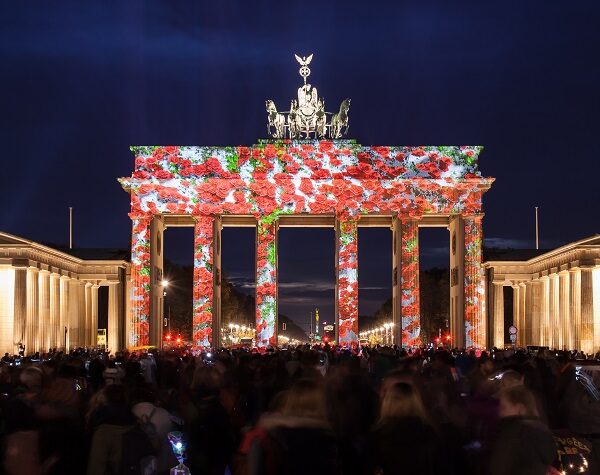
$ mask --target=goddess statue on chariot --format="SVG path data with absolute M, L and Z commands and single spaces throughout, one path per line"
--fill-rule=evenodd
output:
M 290 111 L 278 112 L 273 100 L 266 100 L 266 108 L 268 115 L 267 131 L 270 136 L 277 139 L 287 138 L 294 139 L 309 139 L 313 138 L 322 139 L 338 139 L 347 133 L 349 127 L 348 122 L 348 113 L 350 105 L 350 99 L 345 99 L 341 104 L 338 113 L 325 112 L 324 100 L 318 96 L 317 89 L 307 82 L 307 77 L 311 74 L 308 66 L 312 60 L 312 54 L 307 57 L 295 56 L 301 66 L 299 72 L 305 83 L 298 90 L 298 98 L 291 100 Z

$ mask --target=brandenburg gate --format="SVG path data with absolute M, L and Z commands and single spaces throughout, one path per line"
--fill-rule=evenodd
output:
M 307 83 L 311 57 L 297 57 L 304 82 L 288 111 L 278 113 L 274 101 L 267 101 L 269 139 L 252 146 L 224 147 L 188 146 L 132 146 L 136 164 L 132 176 L 118 179 L 131 198 L 132 239 L 131 310 L 127 325 L 128 347 L 162 344 L 162 279 L 164 230 L 174 226 L 194 226 L 193 345 L 206 348 L 220 346 L 221 231 L 224 226 L 252 226 L 256 228 L 256 346 L 264 347 L 277 344 L 278 228 L 285 226 L 332 226 L 336 234 L 336 341 L 341 345 L 358 345 L 358 226 L 389 226 L 393 233 L 393 263 L 392 267 L 394 342 L 409 347 L 420 345 L 419 253 L 418 227 L 447 227 L 450 232 L 450 328 L 455 347 L 486 347 L 486 330 L 482 252 L 482 197 L 495 179 L 482 177 L 476 166 L 481 146 L 364 146 L 342 137 L 347 131 L 350 100 L 344 100 L 336 114 L 325 112 L 323 99 L 319 97 L 316 88 Z

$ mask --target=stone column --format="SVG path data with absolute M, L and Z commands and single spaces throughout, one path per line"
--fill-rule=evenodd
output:
M 132 298 L 133 290 L 130 268 L 129 267 L 129 272 L 127 272 L 125 276 L 124 289 L 125 294 L 124 323 L 123 333 L 120 337 L 120 344 L 125 348 L 127 348 L 129 344 L 129 336 L 132 334 L 133 322 Z
M 503 296 L 504 286 L 502 283 L 493 283 L 493 297 L 494 301 L 493 306 L 493 320 L 494 324 L 493 345 L 498 348 L 504 348 L 505 343 L 504 318 L 504 294 Z
M 519 285 L 512 285 L 513 293 L 513 325 L 518 329 L 517 335 L 517 339 L 514 344 L 518 344 L 519 336 L 519 332 L 521 331 L 521 327 L 520 304 L 519 306 L 520 298 L 519 293 L 520 289 Z
M 38 269 L 30 266 L 27 270 L 27 305 L 25 331 L 25 340 L 26 354 L 32 354 L 39 350 L 38 330 L 39 322 L 39 282 Z
M 532 326 L 533 304 L 533 281 L 526 282 L 525 310 L 524 331 L 523 330 L 524 341 L 523 346 L 532 345 Z
M 587 267 L 581 267 L 581 277 L 580 281 L 581 285 L 581 295 L 580 299 L 581 303 L 581 328 L 580 332 L 581 350 L 588 354 L 594 354 L 597 350 L 594 346 L 594 324 L 593 279 L 592 269 Z
M 213 324 L 213 307 L 214 285 L 213 262 L 213 242 L 214 218 L 210 216 L 197 216 L 194 231 L 194 271 L 193 294 L 193 321 L 192 340 L 195 347 L 208 348 L 212 346 Z
M 85 285 L 84 281 L 77 281 L 78 297 L 78 315 L 77 313 L 78 336 L 79 346 L 84 347 L 87 345 L 87 341 L 86 312 L 86 304 Z
M 98 314 L 98 297 L 99 285 L 95 284 L 91 286 L 91 309 L 90 328 L 88 329 L 88 333 L 90 336 L 92 346 L 97 346 Z
M 571 337 L 570 314 L 569 289 L 569 272 L 565 270 L 559 273 L 559 316 L 562 340 L 560 348 L 569 350 L 573 349 L 573 342 Z
M 530 319 L 531 321 L 531 335 L 530 344 L 533 345 L 538 346 L 540 341 L 540 331 L 542 303 L 542 284 L 539 279 L 535 279 L 532 283 L 532 310 Z
M 336 311 L 337 323 L 336 327 L 338 343 L 345 346 L 358 345 L 358 243 L 357 220 L 346 216 L 337 218 L 336 231 L 336 268 L 337 272 L 336 285 Z
M 222 227 L 222 220 L 220 216 L 214 217 L 213 232 L 213 274 L 214 278 L 213 297 L 213 310 L 212 315 L 213 319 L 212 328 L 213 333 L 212 336 L 213 347 L 217 348 L 222 346 L 221 335 L 222 320 L 221 283 L 222 276 L 221 253 Z
M 23 267 L 15 267 L 14 270 L 15 273 L 14 278 L 14 316 L 13 331 L 14 353 L 18 353 L 18 343 L 25 344 L 25 340 L 27 313 L 27 268 Z
M 401 272 L 401 262 L 400 258 L 401 254 L 401 223 L 399 219 L 393 218 L 391 227 L 392 233 L 392 319 L 393 323 L 392 332 L 392 343 L 397 344 L 402 341 L 402 327 L 401 304 L 402 293 L 400 288 Z M 337 256 L 336 258 L 336 267 L 337 265 Z
M 517 341 L 520 346 L 525 347 L 527 344 L 527 335 L 526 330 L 528 317 L 527 316 L 528 307 L 527 302 L 527 295 L 530 291 L 528 289 L 529 286 L 524 283 L 519 283 L 519 308 L 520 324 L 520 328 L 518 328 Z
M 49 347 L 53 349 L 60 347 L 60 275 L 56 273 L 52 273 L 50 276 L 50 316 L 49 339 Z
M 92 315 L 91 317 L 92 309 L 92 301 L 91 290 L 92 284 L 89 282 L 85 282 L 85 314 L 84 337 L 84 342 L 85 346 L 95 345 L 91 337 L 91 325 Z
M 69 348 L 68 343 L 68 333 L 70 310 L 69 311 L 70 303 L 70 294 L 69 296 L 70 287 L 69 282 L 70 278 L 66 276 L 60 276 L 60 310 L 58 343 L 58 347 L 67 352 Z
M 277 240 L 278 226 L 277 222 L 266 221 L 261 218 L 257 224 L 256 257 L 256 346 L 263 347 L 277 344 L 277 320 L 278 314 L 277 295 L 277 279 L 278 257 Z
M 541 286 L 541 300 L 540 307 L 541 305 L 540 338 L 539 342 L 540 346 L 548 346 L 551 339 L 551 331 L 549 315 L 549 297 L 550 281 L 548 276 L 540 276 Z
M 600 351 L 600 266 L 595 266 L 592 271 L 592 302 L 593 306 L 592 310 L 593 322 L 593 345 L 595 353 Z
M 119 339 L 119 303 L 121 284 L 117 282 L 109 282 L 108 303 L 108 312 L 107 345 L 112 354 L 114 354 L 120 350 Z M 96 300 L 97 298 L 97 288 L 96 290 Z
M 581 270 L 577 268 L 570 269 L 569 284 L 569 293 L 570 315 L 569 322 L 571 326 L 572 344 L 573 345 L 571 349 L 581 350 Z
M 420 331 L 420 293 L 419 270 L 419 237 L 418 220 L 403 217 L 399 219 L 401 224 L 400 237 L 401 241 L 400 270 L 401 308 L 402 324 L 402 347 L 417 347 L 421 344 Z
M 559 305 L 559 279 L 558 274 L 552 273 L 550 276 L 549 303 L 549 318 L 551 330 L 551 341 L 550 348 L 561 348 L 561 341 Z
M 39 308 L 38 313 L 39 317 L 38 328 L 38 332 L 39 348 L 41 352 L 47 352 L 50 347 L 50 272 L 46 270 L 39 270 Z
M 14 321 L 14 306 L 15 284 L 15 275 L 13 265 L 4 265 L 3 262 L 0 266 L 0 354 L 8 353 L 13 355 L 15 339 L 13 339 Z
M 484 272 L 482 265 L 482 250 L 483 236 L 481 215 L 464 216 L 464 303 L 465 343 L 466 347 L 484 348 L 486 339 Z
M 79 317 L 80 309 L 79 290 L 80 284 L 78 280 L 72 277 L 69 282 L 69 311 L 67 323 L 68 329 L 68 350 L 76 348 L 80 346 L 79 333 Z
M 130 216 L 132 220 L 132 244 L 131 277 L 132 292 L 131 297 L 131 309 L 132 315 L 131 319 L 130 332 L 128 336 L 128 347 L 134 347 L 148 345 L 150 341 L 150 290 L 151 284 L 150 274 L 151 268 L 150 257 L 151 237 L 150 228 L 152 216 Z
M 464 315 L 465 303 L 464 285 L 465 281 L 464 268 L 465 256 L 464 237 L 464 223 L 462 217 L 458 215 L 449 217 L 450 246 L 450 287 L 449 291 L 450 297 L 450 326 L 453 347 L 465 348 L 465 322 Z

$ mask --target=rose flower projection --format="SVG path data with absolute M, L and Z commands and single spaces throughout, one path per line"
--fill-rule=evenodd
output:
M 153 325 L 160 325 L 160 318 L 151 305 L 154 239 L 150 226 L 155 218 L 186 215 L 195 219 L 194 259 L 193 344 L 198 347 L 210 347 L 215 333 L 215 287 L 217 280 L 213 258 L 217 230 L 214 221 L 227 216 L 253 216 L 257 227 L 256 304 L 256 346 L 276 345 L 277 297 L 277 228 L 283 215 L 331 216 L 337 226 L 337 306 L 338 342 L 350 346 L 358 342 L 358 281 L 357 228 L 365 216 L 387 216 L 400 222 L 401 260 L 395 284 L 401 287 L 401 306 L 397 321 L 404 347 L 420 343 L 418 235 L 419 220 L 428 216 L 459 217 L 464 228 L 464 307 L 460 310 L 464 316 L 465 342 L 470 346 L 484 346 L 483 274 L 481 267 L 481 202 L 483 193 L 491 186 L 493 178 L 482 178 L 476 166 L 481 148 L 468 146 L 424 146 L 420 147 L 362 146 L 351 140 L 269 140 L 250 147 L 149 146 L 132 148 L 135 158 L 135 169 L 131 177 L 121 178 L 120 183 L 131 195 L 132 241 L 132 280 L 129 346 L 157 344 Z

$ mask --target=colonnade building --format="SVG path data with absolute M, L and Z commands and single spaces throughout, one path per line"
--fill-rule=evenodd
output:
M 486 270 L 486 292 L 488 296 L 488 325 L 490 329 L 488 342 L 490 346 L 502 347 L 510 343 L 508 328 L 512 325 L 517 328 L 517 346 L 539 346 L 560 349 L 578 349 L 590 354 L 600 351 L 600 234 L 547 251 L 535 252 L 524 250 L 488 252 L 484 266 Z
M 0 231 L 0 353 L 17 354 L 23 344 L 27 355 L 54 348 L 61 350 L 85 346 L 96 346 L 98 330 L 107 329 L 107 346 L 113 353 L 128 346 L 126 339 L 127 329 L 131 328 L 133 315 L 128 296 L 132 291 L 128 251 L 109 249 L 82 249 L 60 250 Z M 582 350 L 589 354 L 600 351 L 600 234 L 547 251 L 522 250 L 486 250 L 484 259 L 487 332 L 487 347 L 502 347 L 510 345 L 509 326 L 517 327 L 517 346 L 541 346 Z
M 106 346 L 114 351 L 124 347 L 128 301 L 125 297 L 129 280 L 129 270 L 128 253 L 121 250 L 101 249 L 60 250 L 0 231 L 0 352 L 14 354 L 24 349 L 25 353 L 45 352 L 50 349 L 67 350 L 79 347 L 96 346 L 99 326 L 106 331 Z

